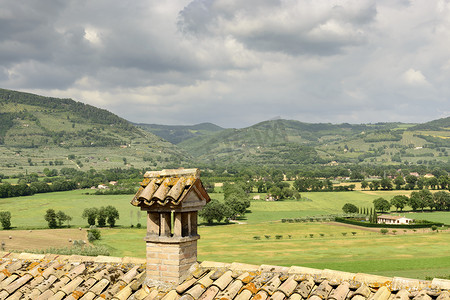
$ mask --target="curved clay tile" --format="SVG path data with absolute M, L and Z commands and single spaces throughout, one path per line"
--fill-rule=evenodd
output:
M 182 177 L 180 178 L 178 178 L 175 184 L 170 190 L 167 194 L 166 199 L 170 200 L 173 204 L 176 204 L 178 201 L 185 188 L 186 177 Z
M 158 201 L 159 203 L 164 202 L 165 202 L 165 199 L 166 195 L 170 188 L 169 184 L 170 182 L 170 178 L 165 178 L 164 180 L 159 187 L 154 193 L 152 196 L 151 200 L 154 201 Z
M 139 201 L 143 201 L 150 200 L 154 194 L 158 187 L 156 184 L 156 179 L 153 179 L 143 190 L 140 194 L 138 198 Z

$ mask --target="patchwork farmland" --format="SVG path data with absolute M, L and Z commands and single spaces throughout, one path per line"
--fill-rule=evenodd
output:
M 249 214 L 240 222 L 245 224 L 236 224 L 209 226 L 203 225 L 198 229 L 202 239 L 199 242 L 199 260 L 211 260 L 225 262 L 240 262 L 254 264 L 270 264 L 286 266 L 297 265 L 316 268 L 328 268 L 354 272 L 366 272 L 389 276 L 393 275 L 417 278 L 447 276 L 450 272 L 450 255 L 444 250 L 450 248 L 450 231 L 441 229 L 438 233 L 420 229 L 415 232 L 398 230 L 395 234 L 391 231 L 388 235 L 381 235 L 379 230 L 347 227 L 334 223 L 282 223 L 280 219 L 324 215 L 339 212 L 345 202 L 350 202 L 361 206 L 369 207 L 373 199 L 383 196 L 388 199 L 396 193 L 379 191 L 375 192 L 353 191 L 355 192 L 308 192 L 306 196 L 311 201 L 289 201 L 269 202 L 258 200 L 252 201 Z M 73 217 L 71 224 L 72 228 L 86 227 L 87 223 L 81 216 L 85 208 L 113 205 L 119 210 L 120 218 L 117 222 L 118 227 L 101 229 L 102 239 L 93 243 L 107 247 L 114 256 L 132 256 L 145 257 L 144 229 L 135 228 L 139 222 L 145 228 L 145 214 L 129 204 L 131 195 L 86 195 L 87 190 L 75 190 L 75 191 L 41 194 L 25 197 L 3 199 L 0 205 L 0 210 L 8 209 L 12 214 L 12 225 L 16 229 L 2 232 L 5 250 L 26 250 L 13 243 L 32 231 L 33 234 L 42 233 L 43 239 L 49 230 L 34 230 L 48 228 L 44 217 L 45 211 L 50 208 L 64 211 Z M 407 213 L 415 218 L 449 223 L 450 212 L 426 212 L 424 213 Z M 55 246 L 67 247 L 69 239 L 80 239 L 78 235 L 86 232 L 76 229 L 60 229 L 66 235 Z M 28 249 L 44 248 L 49 247 L 47 243 L 36 241 Z M 212 198 L 223 199 L 223 193 L 211 193 Z M 72 237 L 72 232 L 78 234 Z

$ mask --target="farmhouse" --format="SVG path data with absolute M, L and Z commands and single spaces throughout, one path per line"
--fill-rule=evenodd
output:
M 410 224 L 414 222 L 414 221 L 415 220 L 400 216 L 385 215 L 381 215 L 377 217 L 377 223 L 380 224 Z
M 197 212 L 209 201 L 209 197 L 202 185 L 197 168 L 187 170 L 166 170 L 146 173 L 139 190 L 130 203 L 147 212 L 147 234 L 145 238 L 147 253 L 147 259 L 107 257 L 86 257 L 75 255 L 33 254 L 0 252 L 0 299 L 76 299 L 85 300 L 100 299 L 197 300 L 308 300 L 450 300 L 450 280 L 440 279 L 422 280 L 335 271 L 309 268 L 297 266 L 285 267 L 266 265 L 251 265 L 239 263 L 197 262 L 197 242 L 200 237 L 197 233 Z

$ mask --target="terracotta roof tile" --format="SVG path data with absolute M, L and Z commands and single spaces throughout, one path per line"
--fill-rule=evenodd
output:
M 334 300 L 345 300 L 350 290 L 350 285 L 349 283 L 344 281 L 335 289 L 331 292 L 328 298 Z
M 394 299 L 399 300 L 409 300 L 410 296 L 410 294 L 407 290 L 403 289 L 399 291 L 394 297 Z
M 435 299 L 440 300 L 450 300 L 450 292 L 448 291 L 442 291 L 438 297 Z
M 227 271 L 218 278 L 213 284 L 217 286 L 220 290 L 224 290 L 233 279 L 232 276 L 232 271 Z
M 411 292 L 412 291 L 417 291 L 431 286 L 430 282 L 422 280 L 405 278 L 399 277 L 395 277 L 392 282 L 391 289 L 391 290 L 396 291 L 398 291 L 402 289 L 406 289 Z
M 266 300 L 268 297 L 268 295 L 266 291 L 260 290 L 262 291 L 260 291 L 254 296 L 253 300 Z
M 311 298 L 315 296 L 320 298 L 321 299 L 327 299 L 329 295 L 333 288 L 329 283 L 328 280 L 325 280 L 320 283 L 320 285 L 314 290 L 313 290 Z
M 265 290 L 269 295 L 272 295 L 278 288 L 281 284 L 281 280 L 280 280 L 279 276 L 273 276 L 271 280 L 264 285 L 261 289 Z
M 376 293 L 369 298 L 369 300 L 386 300 L 390 298 L 391 293 L 387 287 L 386 286 L 382 286 Z
M 432 281 L 431 286 L 432 289 L 441 289 L 450 290 L 450 280 L 447 280 L 438 278 L 434 278 Z
M 241 289 L 243 285 L 242 281 L 238 280 L 235 281 L 228 285 L 228 287 L 218 294 L 217 298 L 221 299 L 226 300 L 224 299 L 230 300 L 234 298 L 238 293 Z
M 187 280 L 178 286 L 177 285 L 176 292 L 180 294 L 181 294 L 185 292 L 188 289 L 195 283 L 197 282 L 197 277 L 196 279 L 195 277 L 188 280 Z
M 297 286 L 299 284 L 295 281 L 294 277 L 296 276 L 291 275 L 279 288 L 279 290 L 285 294 L 288 298 L 291 295 Z
M 402 278 L 393 278 L 363 274 L 355 274 L 343 272 L 296 267 L 258 266 L 234 263 L 228 264 L 209 262 L 198 264 L 187 279 L 178 286 L 171 288 L 157 286 L 150 288 L 145 285 L 145 265 L 132 263 L 143 260 L 124 259 L 116 258 L 94 257 L 84 261 L 78 256 L 37 256 L 0 253 L 0 299 L 77 299 L 81 300 L 104 299 L 113 299 L 188 300 L 306 300 L 450 300 L 448 280 L 438 279 L 430 281 Z
M 186 290 L 186 294 L 190 295 L 193 299 L 197 299 L 200 298 L 200 297 L 206 289 L 207 287 L 201 284 L 198 284 L 198 283 L 192 287 L 187 291 Z
M 299 294 L 295 293 L 294 293 L 287 299 L 292 300 L 302 300 L 302 298 Z
M 211 300 L 215 299 L 216 295 L 219 293 L 220 289 L 216 286 L 211 286 L 200 296 L 199 300 Z
M 309 295 L 313 289 L 315 285 L 314 280 L 313 282 L 312 278 L 308 278 L 310 279 L 304 280 L 297 286 L 295 292 L 301 295 L 302 297 L 306 299 Z
M 253 295 L 251 291 L 247 289 L 245 289 L 241 291 L 235 298 L 235 300 L 249 300 L 252 296 Z

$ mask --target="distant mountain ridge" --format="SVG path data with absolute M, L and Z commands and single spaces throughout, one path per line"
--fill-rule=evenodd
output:
M 164 125 L 154 124 L 134 123 L 134 125 L 141 128 L 153 133 L 174 144 L 178 144 L 184 141 L 198 136 L 207 135 L 218 132 L 225 129 L 221 127 L 212 123 L 202 123 L 194 125 Z
M 261 122 L 245 128 L 235 129 L 226 129 L 211 123 L 204 123 L 193 125 L 133 124 L 105 110 L 72 100 L 38 96 L 32 94 L 0 89 L 0 146 L 23 148 L 53 147 L 66 148 L 76 147 L 85 149 L 100 147 L 113 149 L 119 155 L 118 148 L 124 147 L 136 149 L 128 152 L 129 158 L 123 156 L 123 161 L 126 165 L 131 159 L 160 166 L 177 167 L 181 166 L 218 164 L 271 165 L 275 166 L 313 164 L 372 163 L 387 164 L 404 162 L 418 164 L 449 162 L 448 155 L 450 148 L 450 117 L 440 119 L 421 124 L 408 124 L 396 122 L 369 124 L 355 124 L 307 123 L 294 120 L 275 119 Z
M 369 124 L 354 124 L 306 123 L 298 121 L 281 119 L 265 121 L 246 128 L 238 129 L 227 129 L 208 135 L 203 135 L 181 141 L 178 145 L 200 161 L 214 163 L 242 163 L 251 165 L 264 164 L 285 165 L 300 164 L 357 163 L 361 162 L 396 163 L 402 161 L 425 163 L 431 160 L 437 160 L 448 161 L 448 154 L 450 138 L 447 128 L 448 118 L 417 125 L 396 122 Z

